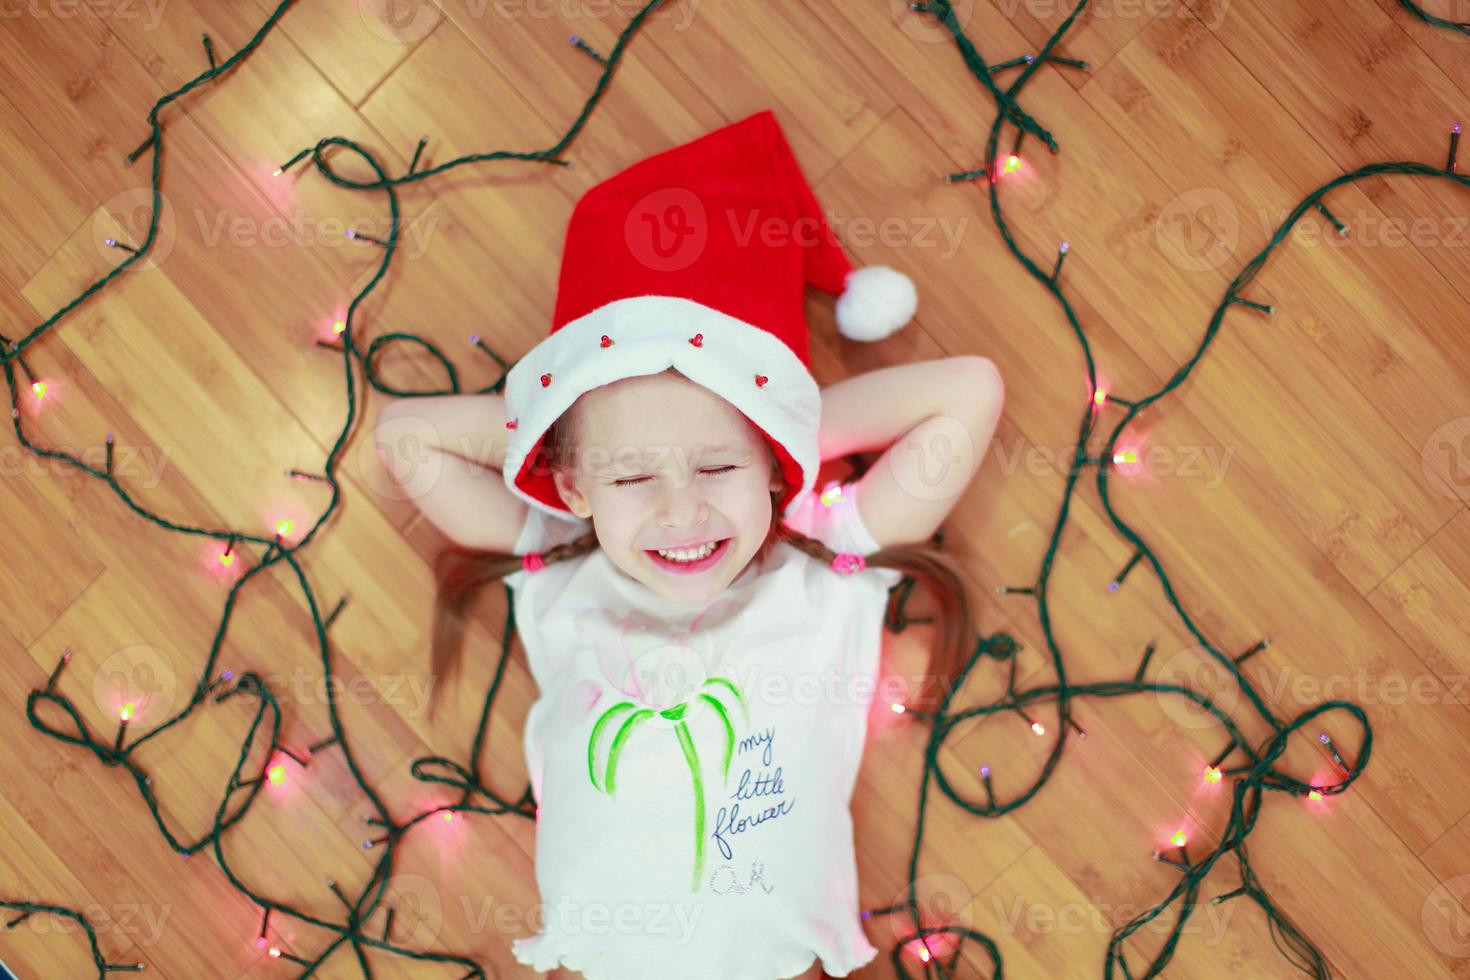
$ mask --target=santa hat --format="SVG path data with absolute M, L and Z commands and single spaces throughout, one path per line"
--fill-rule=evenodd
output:
M 504 477 L 513 493 L 550 515 L 572 516 L 555 488 L 543 438 L 549 426 L 583 393 L 623 378 L 659 373 L 670 367 L 731 403 L 761 432 L 773 449 L 788 486 L 778 511 L 814 488 L 818 466 L 819 389 L 810 371 L 803 287 L 809 285 L 835 295 L 838 332 L 855 340 L 880 340 L 911 320 L 917 293 L 908 277 L 883 265 L 854 270 L 830 229 L 773 113 L 768 109 L 637 163 L 590 189 L 578 202 L 568 223 L 551 334 L 512 367 L 505 386 L 509 435 Z

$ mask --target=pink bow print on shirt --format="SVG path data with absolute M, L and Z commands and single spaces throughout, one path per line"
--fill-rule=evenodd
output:
M 705 807 L 701 766 L 689 726 L 689 708 L 702 705 L 717 719 L 726 736 L 721 777 L 727 780 L 735 743 L 735 733 L 726 700 L 739 704 L 745 723 L 749 723 L 748 707 L 737 685 L 725 677 L 709 676 L 719 663 L 708 628 L 734 611 L 730 600 L 722 600 L 702 611 L 685 629 L 665 625 L 634 610 L 622 615 L 607 609 L 594 610 L 579 616 L 578 625 L 595 649 L 602 675 L 624 698 L 606 709 L 594 724 L 588 742 L 588 771 L 593 787 L 611 795 L 615 793 L 617 760 L 631 737 L 642 728 L 672 728 L 688 764 L 694 791 L 695 817 L 695 858 L 692 890 L 697 890 L 702 871 Z M 605 732 L 613 732 L 602 768 L 603 780 L 599 780 L 599 753 Z

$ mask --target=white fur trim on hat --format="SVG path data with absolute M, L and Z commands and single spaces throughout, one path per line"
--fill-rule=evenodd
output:
M 853 270 L 845 279 L 843 291 L 837 299 L 835 306 L 837 326 L 840 333 L 852 340 L 873 341 L 885 338 L 905 325 L 913 318 L 917 305 L 916 287 L 908 276 L 890 267 L 874 265 Z
M 813 488 L 820 463 L 817 438 L 821 413 L 820 389 L 807 367 L 788 345 L 772 333 L 688 298 L 650 295 L 618 299 L 568 323 L 545 338 L 516 363 L 507 376 L 505 391 L 507 413 L 517 424 L 509 435 L 503 473 L 508 489 L 544 513 L 569 516 L 523 491 L 515 480 L 534 447 L 552 423 L 583 393 L 627 377 L 658 373 L 670 367 L 726 400 L 780 444 L 802 470 L 802 482 L 788 503 L 788 509 Z M 697 334 L 703 334 L 698 348 L 689 342 Z M 612 344 L 602 348 L 601 336 L 607 335 Z M 755 384 L 756 374 L 766 378 L 764 385 Z M 550 385 L 541 384 L 542 375 L 550 375 Z

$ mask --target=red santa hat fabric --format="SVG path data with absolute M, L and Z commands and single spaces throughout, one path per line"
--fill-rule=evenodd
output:
M 827 223 L 772 111 L 765 110 L 639 162 L 592 188 L 579 200 L 568 223 L 551 334 L 517 362 L 507 376 L 508 446 L 504 475 L 511 492 L 548 513 L 571 516 L 555 487 L 543 440 L 547 429 L 582 393 L 620 379 L 674 369 L 732 403 L 760 431 L 773 448 L 788 487 L 779 504 L 782 511 L 816 484 L 821 397 L 810 367 L 803 289 L 809 285 L 835 295 L 838 330 L 853 339 L 880 340 L 911 320 L 917 297 L 909 277 L 881 265 L 854 270 Z

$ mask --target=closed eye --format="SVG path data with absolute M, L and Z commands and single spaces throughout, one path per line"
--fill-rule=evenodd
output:
M 740 468 L 734 465 L 726 465 L 726 466 L 711 468 L 700 471 L 709 475 L 719 476 Z M 632 486 L 637 485 L 651 478 L 643 475 L 642 477 L 625 479 L 614 481 L 614 486 Z

